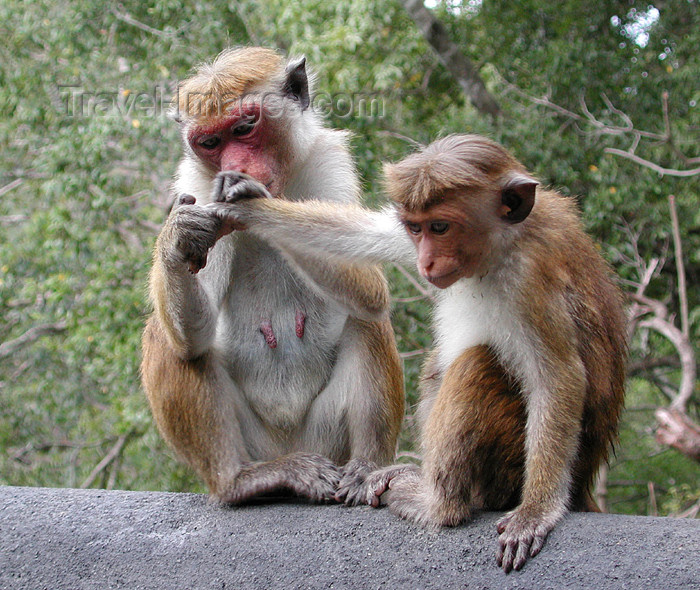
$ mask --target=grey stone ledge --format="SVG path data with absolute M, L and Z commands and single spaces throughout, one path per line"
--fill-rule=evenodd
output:
M 463 526 L 431 532 L 402 521 L 383 509 L 309 505 L 297 502 L 269 502 L 234 508 L 215 506 L 203 495 L 146 492 L 0 487 L 0 589 L 165 589 L 393 589 L 497 589 L 558 590 L 567 588 L 687 590 L 700 587 L 700 521 L 598 514 L 570 514 L 550 535 L 542 552 L 519 572 L 505 574 L 495 565 L 497 513 L 482 513 Z

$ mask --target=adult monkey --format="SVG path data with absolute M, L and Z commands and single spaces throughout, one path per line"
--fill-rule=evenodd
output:
M 403 413 L 402 372 L 388 315 L 388 290 L 381 270 L 282 251 L 249 234 L 235 231 L 237 226 L 207 203 L 224 198 L 231 187 L 229 171 L 247 172 L 277 197 L 295 200 L 313 197 L 344 203 L 356 202 L 360 190 L 344 133 L 326 128 L 311 108 L 305 59 L 284 63 L 276 51 L 260 48 L 228 49 L 180 85 L 176 114 L 182 126 L 184 153 L 174 184 L 177 201 L 156 242 L 150 288 L 154 311 L 143 334 L 142 380 L 159 430 L 170 445 L 204 479 L 212 495 L 223 502 L 236 504 L 258 495 L 283 490 L 317 501 L 333 498 L 340 475 L 337 466 L 348 462 L 347 471 L 368 461 L 386 464 L 392 459 Z
M 573 200 L 537 187 L 537 181 L 501 146 L 480 136 L 454 135 L 438 141 L 386 169 L 388 194 L 399 207 L 376 212 L 350 206 L 342 207 L 319 203 L 285 203 L 260 197 L 269 196 L 265 188 L 243 176 L 220 208 L 255 234 L 296 253 L 322 252 L 336 260 L 373 261 L 413 257 L 422 276 L 439 288 L 435 313 L 436 347 L 424 367 L 420 411 L 424 457 L 423 471 L 399 466 L 377 470 L 360 480 L 357 471 L 342 480 L 337 498 L 377 505 L 381 494 L 393 512 L 423 524 L 456 525 L 469 517 L 473 509 L 511 510 L 499 523 L 499 563 L 505 571 L 520 567 L 541 549 L 548 533 L 568 510 L 597 510 L 589 492 L 600 462 L 606 459 L 616 430 L 623 401 L 626 351 L 625 320 L 621 296 L 592 240 L 584 233 Z

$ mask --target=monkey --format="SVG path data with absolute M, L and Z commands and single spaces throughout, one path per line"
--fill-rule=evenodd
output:
M 385 504 L 399 516 L 429 526 L 455 526 L 469 519 L 475 510 L 509 511 L 498 521 L 499 545 L 496 560 L 505 572 L 522 568 L 528 558 L 539 554 L 548 534 L 569 510 L 586 511 L 598 510 L 590 491 L 600 463 L 606 461 L 616 434 L 623 401 L 626 354 L 625 319 L 622 297 L 611 270 L 583 228 L 575 200 L 541 186 L 519 161 L 498 143 L 477 135 L 452 134 L 395 163 L 385 166 L 386 191 L 393 205 L 375 212 L 353 205 L 272 201 L 264 187 L 244 177 L 228 205 L 229 216 L 249 231 L 293 252 L 325 254 L 329 259 L 368 263 L 414 260 L 420 275 L 437 288 L 433 325 L 435 345 L 423 366 L 418 416 L 421 427 L 422 467 L 394 466 L 349 475 L 341 480 L 336 497 L 348 503 Z
M 215 208 L 236 186 L 238 175 L 245 172 L 278 199 L 300 200 L 313 198 L 352 204 L 361 194 L 346 132 L 329 129 L 312 107 L 305 58 L 287 61 L 273 49 L 250 47 L 224 50 L 212 63 L 203 64 L 179 86 L 172 108 L 173 118 L 180 124 L 184 148 L 173 183 L 174 205 L 156 241 L 150 278 L 150 297 L 153 308 L 142 335 L 141 379 L 157 426 L 166 442 L 203 479 L 213 499 L 235 506 L 258 496 L 292 495 L 314 502 L 333 501 L 341 475 L 338 465 L 352 474 L 354 467 L 391 463 L 404 411 L 403 374 L 390 321 L 388 286 L 379 266 L 359 265 L 288 252 L 243 231 Z

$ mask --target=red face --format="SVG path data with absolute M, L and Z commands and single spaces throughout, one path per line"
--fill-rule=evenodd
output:
M 249 175 L 265 185 L 272 195 L 277 195 L 282 191 L 281 180 L 284 176 L 284 162 L 278 146 L 284 143 L 278 140 L 275 129 L 264 116 L 256 104 L 231 114 L 225 118 L 209 126 L 193 126 L 188 133 L 188 141 L 195 154 L 216 171 L 238 171 Z
M 436 287 L 443 289 L 449 287 L 461 278 L 468 278 L 477 274 L 482 268 L 488 245 L 488 229 L 472 221 L 459 203 L 452 201 L 436 205 L 423 212 L 402 212 L 402 218 L 404 225 L 416 248 L 418 257 L 417 268 L 421 275 Z

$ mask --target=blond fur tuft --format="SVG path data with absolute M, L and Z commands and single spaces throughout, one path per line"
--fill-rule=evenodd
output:
M 256 90 L 277 76 L 282 76 L 284 72 L 284 62 L 280 54 L 271 49 L 259 47 L 228 48 L 220 53 L 213 62 L 201 64 L 193 75 L 179 85 L 177 97 L 173 100 L 173 105 L 178 111 L 178 118 L 194 118 L 202 121 L 213 120 L 221 116 L 226 106 L 245 94 Z

